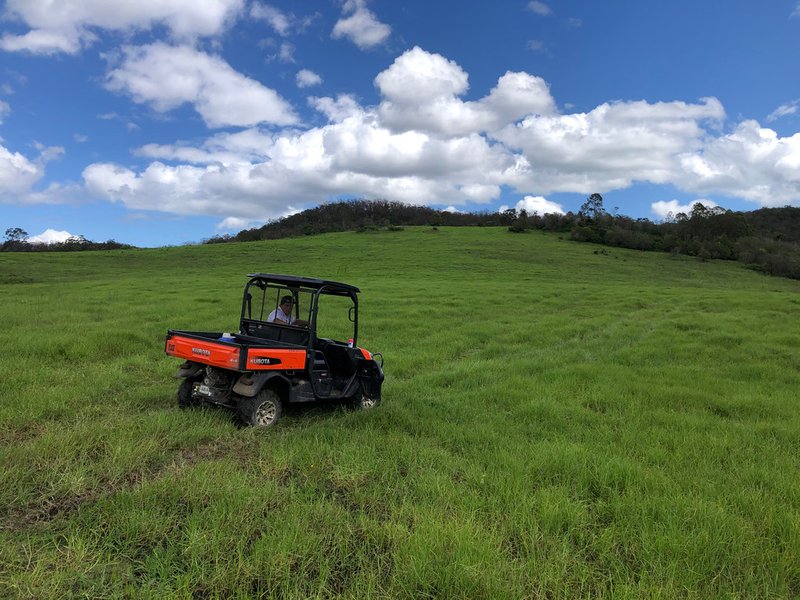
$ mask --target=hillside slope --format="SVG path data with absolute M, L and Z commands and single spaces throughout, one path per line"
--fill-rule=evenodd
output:
M 210 238 L 206 243 L 267 240 L 335 232 L 396 229 L 406 226 L 506 226 L 518 233 L 534 230 L 568 233 L 573 240 L 641 250 L 655 250 L 710 259 L 736 260 L 756 270 L 778 276 L 800 279 L 800 208 L 788 207 L 735 212 L 719 207 L 707 207 L 697 203 L 689 215 L 681 213 L 665 222 L 658 223 L 605 212 L 601 195 L 593 193 L 578 213 L 533 215 L 511 209 L 500 213 L 453 213 L 422 206 L 412 206 L 397 202 L 356 200 L 327 203 L 236 234 Z
M 445 598 L 594 597 L 797 597 L 800 593 L 800 484 L 796 475 L 800 428 L 798 339 L 793 327 L 800 319 L 800 282 L 762 276 L 731 263 L 577 244 L 538 232 L 517 236 L 501 228 L 419 228 L 395 232 L 345 233 L 251 243 L 71 254 L 7 254 L 0 256 L 0 343 L 5 350 L 0 366 L 0 596 L 48 598 L 71 596 Z M 167 328 L 229 331 L 236 326 L 245 274 L 254 271 L 300 274 L 346 281 L 362 288 L 360 345 L 385 354 L 384 403 L 374 412 L 353 413 L 333 406 L 292 407 L 274 431 L 239 430 L 225 410 L 180 411 L 175 404 L 177 362 L 162 353 Z

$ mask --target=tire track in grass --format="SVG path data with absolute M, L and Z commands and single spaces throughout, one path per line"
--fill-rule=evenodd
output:
M 30 528 L 49 525 L 59 520 L 65 520 L 85 506 L 93 503 L 101 498 L 113 496 L 121 492 L 130 491 L 147 483 L 151 483 L 202 462 L 234 457 L 245 463 L 249 446 L 243 438 L 229 438 L 225 440 L 216 439 L 203 442 L 189 448 L 180 448 L 173 454 L 165 459 L 129 471 L 121 477 L 100 477 L 93 486 L 74 494 L 55 494 L 44 492 L 38 495 L 39 499 L 15 508 L 10 508 L 0 515 L 0 531 L 8 531 L 12 533 L 20 533 Z

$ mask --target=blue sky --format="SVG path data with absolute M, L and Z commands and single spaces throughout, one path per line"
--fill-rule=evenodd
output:
M 668 2 L 617 0 L 481 1 L 325 0 L 304 2 L 240 0 L 4 0 L 0 34 L 0 228 L 22 227 L 35 239 L 57 239 L 69 234 L 146 246 L 181 244 L 230 233 L 339 198 L 381 198 L 460 211 L 492 211 L 507 207 L 543 212 L 576 210 L 590 193 L 602 193 L 607 210 L 658 220 L 700 201 L 737 210 L 800 204 L 800 0 L 675 0 Z

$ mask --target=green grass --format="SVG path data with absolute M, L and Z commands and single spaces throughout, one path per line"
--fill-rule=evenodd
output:
M 0 597 L 351 598 L 692 598 L 800 598 L 800 338 L 800 282 L 760 276 L 732 264 L 576 244 L 543 234 L 511 235 L 500 229 L 409 229 L 394 233 L 342 234 L 261 243 L 71 254 L 2 254 L 0 264 Z M 237 429 L 226 410 L 179 411 L 175 403 L 177 361 L 162 353 L 167 328 L 235 331 L 245 274 L 256 270 L 338 279 L 362 287 L 360 345 L 386 355 L 384 402 L 377 411 L 354 413 L 328 406 L 290 408 L 274 430 Z

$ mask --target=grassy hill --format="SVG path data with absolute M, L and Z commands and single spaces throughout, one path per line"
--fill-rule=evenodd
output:
M 562 597 L 800 597 L 800 406 L 796 398 L 800 383 L 800 282 L 758 275 L 735 264 L 573 243 L 548 234 L 513 235 L 499 228 L 421 228 L 370 234 L 345 233 L 253 243 L 89 253 L 0 254 L 0 597 L 84 597 L 485 598 Z M 254 270 L 332 278 L 361 286 L 361 346 L 385 354 L 384 404 L 374 412 L 354 413 L 328 406 L 292 408 L 274 431 L 239 430 L 225 410 L 180 411 L 175 404 L 177 362 L 162 353 L 166 329 L 235 330 L 245 274 Z

